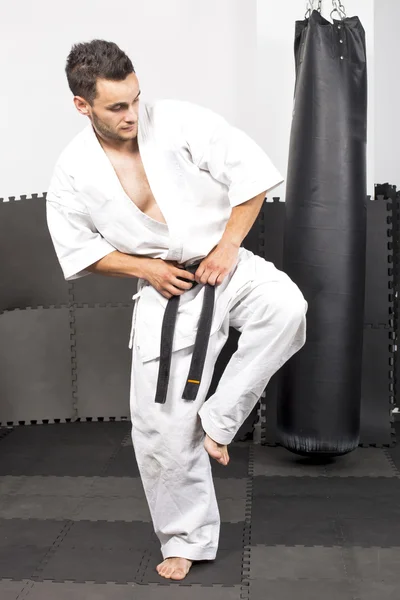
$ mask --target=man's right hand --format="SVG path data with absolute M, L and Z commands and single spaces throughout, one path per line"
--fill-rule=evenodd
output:
M 147 280 L 156 290 L 166 298 L 169 299 L 173 296 L 182 294 L 193 287 L 193 283 L 195 280 L 194 274 L 184 269 L 184 267 L 180 267 L 176 261 L 169 261 L 161 259 L 151 259 L 146 264 L 145 272 L 143 278 Z M 182 277 L 191 281 L 183 281 L 177 277 Z

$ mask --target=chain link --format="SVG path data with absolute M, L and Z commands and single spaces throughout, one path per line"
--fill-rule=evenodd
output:
M 306 19 L 310 17 L 314 9 L 314 0 L 308 0 L 307 5 L 307 10 L 305 16 Z M 318 0 L 318 6 L 317 10 L 321 13 L 322 7 L 322 0 Z
M 336 12 L 339 16 L 342 21 L 344 17 L 345 19 L 346 17 L 346 13 L 345 8 L 341 1 L 342 0 L 332 0 L 333 7 L 334 7 L 330 15 L 332 19 L 332 15 Z
M 311 15 L 311 14 L 314 9 L 314 0 L 308 0 L 306 6 L 306 10 L 305 19 L 308 19 Z M 322 2 L 322 0 L 318 0 L 321 2 Z

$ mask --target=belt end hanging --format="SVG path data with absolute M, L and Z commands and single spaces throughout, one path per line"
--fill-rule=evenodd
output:
M 197 396 L 198 390 L 200 385 L 200 381 L 196 380 L 188 379 L 185 386 L 182 397 L 182 399 L 189 400 L 195 400 Z
M 155 398 L 155 403 L 164 404 L 166 403 L 166 392 L 165 394 L 162 390 L 159 394 L 157 391 Z

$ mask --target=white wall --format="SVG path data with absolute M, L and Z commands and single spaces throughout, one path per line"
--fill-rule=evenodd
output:
M 293 104 L 293 94 L 295 81 L 294 42 L 295 21 L 304 19 L 306 8 L 306 1 L 300 0 L 269 1 L 257 0 L 258 79 L 258 113 L 264 116 L 254 128 L 254 138 L 268 150 L 271 157 L 286 178 L 290 132 Z M 367 159 L 368 179 L 368 194 L 374 194 L 374 19 L 373 10 L 374 0 L 341 0 L 345 7 L 347 16 L 358 15 L 366 31 L 368 70 L 369 102 L 368 119 L 368 155 Z M 322 15 L 329 20 L 332 7 L 332 0 L 323 0 Z M 284 198 L 286 187 L 284 183 L 273 191 L 273 195 Z M 339 18 L 336 13 L 333 18 Z M 319 2 L 315 1 L 315 8 Z
M 375 0 L 375 47 L 376 101 L 375 122 L 376 139 L 375 148 L 375 182 L 395 184 L 400 190 L 400 160 L 399 156 L 400 122 L 400 38 L 399 34 L 400 12 L 400 0 Z

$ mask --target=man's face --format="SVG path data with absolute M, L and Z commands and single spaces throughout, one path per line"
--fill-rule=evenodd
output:
M 139 83 L 135 73 L 131 73 L 122 81 L 114 81 L 98 78 L 97 81 L 97 97 L 92 108 L 83 98 L 77 96 L 73 99 L 78 110 L 89 117 L 95 130 L 104 138 L 111 141 L 124 142 L 128 142 L 137 137 L 138 129 L 139 95 L 140 95 Z

